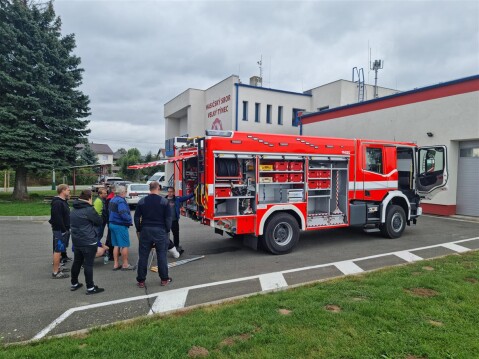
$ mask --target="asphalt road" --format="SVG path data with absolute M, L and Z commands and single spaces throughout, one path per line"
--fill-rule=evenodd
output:
M 401 238 L 394 240 L 382 238 L 379 233 L 365 233 L 359 230 L 345 229 L 306 232 L 302 234 L 298 246 L 288 255 L 276 256 L 244 247 L 241 242 L 214 234 L 213 229 L 184 218 L 180 221 L 181 242 L 186 251 L 181 259 L 195 258 L 201 256 L 205 258 L 169 269 L 174 280 L 168 287 L 160 287 L 158 274 L 149 271 L 146 290 L 137 288 L 135 279 L 136 272 L 112 271 L 113 264 L 104 265 L 102 259 L 97 259 L 94 268 L 95 284 L 105 288 L 105 292 L 87 297 L 83 289 L 75 292 L 69 291 L 70 279 L 51 280 L 51 230 L 47 221 L 22 221 L 6 220 L 0 221 L 0 235 L 2 247 L 0 253 L 0 343 L 17 342 L 45 336 L 59 334 L 144 315 L 150 312 L 165 312 L 176 309 L 303 283 L 351 273 L 405 263 L 404 253 L 415 259 L 435 257 L 463 250 L 479 249 L 479 220 L 422 216 L 416 226 L 408 227 Z M 132 227 L 129 234 L 132 241 L 130 263 L 136 263 L 137 255 L 136 238 Z M 441 244 L 466 240 L 455 245 L 437 246 Z M 79 277 L 84 284 L 83 272 Z

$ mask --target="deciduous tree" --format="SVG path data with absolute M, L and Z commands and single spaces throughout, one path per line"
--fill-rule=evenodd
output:
M 137 164 L 141 162 L 141 153 L 137 148 L 133 148 L 128 150 L 126 154 L 120 158 L 119 162 L 120 170 L 120 174 L 126 179 L 137 180 L 140 174 L 138 170 L 134 170 L 128 169 L 129 165 Z

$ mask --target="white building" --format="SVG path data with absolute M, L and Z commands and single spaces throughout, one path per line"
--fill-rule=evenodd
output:
M 414 141 L 420 145 L 435 144 L 447 144 L 449 152 L 449 191 L 440 194 L 424 208 L 429 213 L 479 215 L 479 125 L 479 76 L 459 80 L 402 93 L 394 89 L 378 88 L 379 99 L 373 99 L 373 86 L 366 85 L 361 89 L 357 82 L 340 80 L 300 93 L 264 88 L 255 85 L 261 81 L 258 77 L 252 77 L 249 86 L 240 82 L 238 76 L 233 75 L 206 90 L 188 89 L 165 104 L 164 111 L 166 121 L 167 155 L 172 156 L 175 136 L 203 136 L 206 129 L 218 129 L 269 133 L 302 134 L 306 130 L 308 135 Z M 302 117 L 302 123 L 298 124 L 296 115 L 299 111 L 309 113 Z M 365 101 L 360 102 L 362 93 Z
M 475 216 L 479 216 L 479 76 L 470 77 L 404 92 L 353 105 L 339 107 L 319 113 L 305 115 L 302 120 L 303 126 L 310 135 L 337 137 L 377 139 L 414 142 L 421 146 L 434 145 L 447 145 L 448 153 L 448 186 L 446 191 L 440 193 L 431 201 L 423 201 L 423 207 L 426 212 L 444 215 L 457 214 Z
M 92 150 L 96 153 L 98 161 L 99 164 L 104 165 L 113 165 L 113 156 L 114 154 L 109 145 L 105 144 L 90 143 L 90 146 Z
M 205 90 L 189 89 L 172 99 L 164 105 L 164 113 L 166 121 L 166 138 L 171 140 L 166 145 L 167 155 L 172 155 L 171 139 L 177 136 L 186 135 L 191 136 L 203 136 L 206 129 L 216 129 L 273 133 L 300 134 L 301 129 L 296 122 L 295 118 L 298 111 L 313 112 L 358 102 L 358 84 L 351 81 L 341 80 L 301 93 L 292 92 L 261 87 L 254 85 L 259 82 L 259 77 L 251 77 L 250 85 L 242 84 L 237 75 L 232 75 L 219 83 Z M 379 88 L 379 95 L 384 96 L 400 92 L 392 89 Z M 365 85 L 365 99 L 372 98 L 373 92 L 373 86 Z
M 90 142 L 89 146 L 94 153 L 95 153 L 97 158 L 98 164 L 103 165 L 113 165 L 114 158 L 114 154 L 109 145 L 105 144 L 101 144 Z M 81 150 L 86 146 L 83 144 L 79 144 L 76 146 L 77 150 Z

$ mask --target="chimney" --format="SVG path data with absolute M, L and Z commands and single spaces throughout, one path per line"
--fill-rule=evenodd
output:
M 262 87 L 262 78 L 258 76 L 252 76 L 250 79 L 250 84 L 251 86 Z

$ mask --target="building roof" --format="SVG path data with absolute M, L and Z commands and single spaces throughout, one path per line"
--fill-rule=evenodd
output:
M 120 150 L 117 150 L 117 151 L 113 153 L 113 159 L 116 160 L 120 159 L 124 154 L 123 152 L 120 152 Z
M 109 146 L 110 145 L 105 144 L 101 144 L 89 143 L 89 145 L 93 152 L 95 152 L 97 155 L 102 154 L 113 155 L 113 152 Z M 83 144 L 79 144 L 78 146 L 77 144 L 77 148 L 82 149 L 85 147 Z

